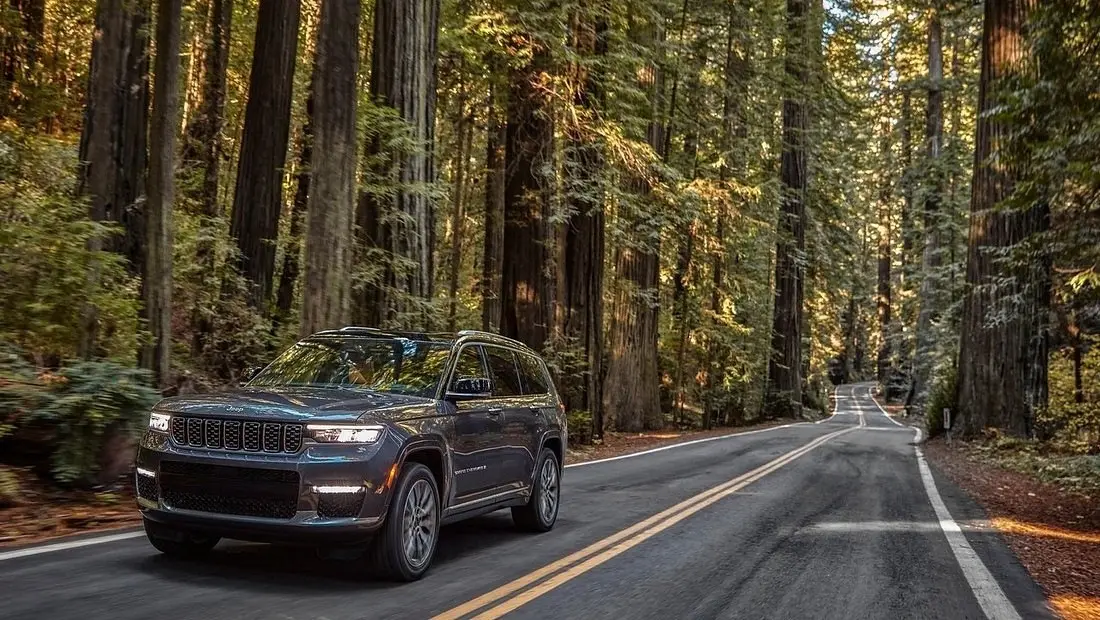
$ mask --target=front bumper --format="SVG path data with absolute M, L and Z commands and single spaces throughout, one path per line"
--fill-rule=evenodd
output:
M 249 541 L 318 544 L 366 541 L 383 523 L 391 493 L 389 486 L 390 470 L 399 453 L 399 443 L 388 432 L 378 443 L 366 445 L 347 445 L 307 443 L 297 454 L 270 454 L 185 447 L 174 444 L 165 433 L 147 431 L 141 440 L 136 459 L 136 472 L 139 507 L 145 519 L 184 530 Z M 297 494 L 286 514 L 279 517 L 230 514 L 221 506 L 214 512 L 175 505 L 163 485 L 162 464 L 171 461 L 172 468 L 217 466 L 248 469 L 277 470 L 285 480 L 293 471 L 297 476 Z M 337 516 L 326 516 L 322 502 L 329 502 L 337 495 L 318 492 L 317 487 L 358 487 L 363 500 Z

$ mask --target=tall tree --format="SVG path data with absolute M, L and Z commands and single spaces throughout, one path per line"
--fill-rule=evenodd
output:
M 201 103 L 198 111 L 188 128 L 188 150 L 197 158 L 202 171 L 202 181 L 200 195 L 201 213 L 212 220 L 220 215 L 218 206 L 219 174 L 222 151 L 222 135 L 224 124 L 229 50 L 234 0 L 211 0 L 210 21 L 210 39 L 205 52 Z
M 561 254 L 563 263 L 562 332 L 568 344 L 576 349 L 578 361 L 568 374 L 579 375 L 564 391 L 567 408 L 591 413 L 594 437 L 602 436 L 603 277 L 605 256 L 605 218 L 601 183 L 603 158 L 600 146 L 581 123 L 600 114 L 604 97 L 599 67 L 607 53 L 608 25 L 604 14 L 591 15 L 582 8 L 573 15 L 573 47 L 578 56 L 573 71 L 574 104 L 584 116 L 582 121 L 568 126 L 565 168 L 566 195 L 569 207 Z M 596 11 L 607 10 L 603 5 Z
M 491 85 L 488 101 L 488 119 L 486 129 L 485 200 L 484 240 L 481 287 L 482 297 L 482 329 L 493 331 L 500 329 L 501 313 L 500 297 L 502 281 L 505 189 L 506 184 L 505 161 L 505 147 L 507 140 L 507 126 L 498 116 L 494 90 Z
M 156 27 L 156 44 L 155 77 L 150 128 L 150 150 L 146 208 L 147 229 L 145 278 L 143 284 L 146 314 L 154 341 L 143 354 L 143 365 L 153 370 L 162 388 L 168 381 L 171 345 L 173 228 L 172 213 L 174 208 L 176 143 L 179 109 L 179 89 L 182 0 L 158 0 Z
M 276 294 L 276 309 L 275 322 L 282 323 L 291 315 L 294 304 L 294 294 L 300 273 L 302 229 L 308 210 L 312 176 L 314 121 L 314 91 L 315 87 L 312 83 L 317 77 L 316 69 L 311 75 L 310 93 L 305 103 L 305 117 L 301 130 L 296 171 L 296 187 L 291 206 L 290 227 Z
M 659 222 L 644 208 L 651 200 L 651 181 L 643 175 L 630 181 L 638 204 L 624 217 L 625 239 L 616 249 L 614 259 L 616 284 L 613 294 L 610 326 L 607 376 L 604 385 L 603 406 L 607 417 L 619 431 L 632 432 L 663 426 L 659 389 L 659 373 L 657 364 L 659 259 Z M 639 85 L 649 97 L 642 116 L 647 119 L 645 141 L 657 159 L 663 162 L 667 143 L 664 110 L 665 88 L 664 74 L 658 63 L 647 61 L 639 73 Z M 657 18 L 654 23 L 639 24 L 633 36 L 644 49 L 655 49 L 664 39 L 663 18 Z
M 301 330 L 302 336 L 346 324 L 350 307 L 352 242 L 356 187 L 356 83 L 359 53 L 360 0 L 324 0 L 321 9 L 312 97 L 314 106 L 313 144 L 306 244 L 306 263 Z
M 361 245 L 381 249 L 388 255 L 381 283 L 371 283 L 357 299 L 356 321 L 371 324 L 393 321 L 427 323 L 427 317 L 413 319 L 401 316 L 415 310 L 414 303 L 432 298 L 434 277 L 435 207 L 429 193 L 430 185 L 435 182 L 434 139 L 436 96 L 436 64 L 438 44 L 440 0 L 376 0 L 374 10 L 374 28 L 370 94 L 379 102 L 395 109 L 406 124 L 413 148 L 391 153 L 380 137 L 367 145 L 369 156 L 385 156 L 383 175 L 394 183 L 396 191 L 383 199 L 363 192 L 359 198 L 357 220 Z
M 144 267 L 144 232 L 138 200 L 144 188 L 148 107 L 148 43 L 147 39 L 148 7 L 143 2 L 132 3 L 121 0 L 98 0 L 96 7 L 95 36 L 93 41 L 89 72 L 89 84 L 79 151 L 80 166 L 77 193 L 89 197 L 91 220 L 122 223 L 123 233 L 108 240 L 105 248 L 98 237 L 90 242 L 91 250 L 107 249 L 122 253 L 128 258 L 132 273 L 140 273 Z M 82 312 L 82 333 L 79 354 L 88 358 L 96 353 L 98 311 L 88 305 Z M 94 265 L 88 275 L 88 286 L 96 286 L 98 274 Z
M 237 175 L 230 232 L 236 240 L 240 255 L 239 269 L 251 286 L 249 301 L 253 307 L 264 310 L 272 288 L 279 219 L 281 211 L 283 178 L 290 127 L 290 116 L 300 17 L 301 0 L 262 0 L 259 6 L 252 66 Z
M 889 377 L 889 372 L 892 366 L 891 360 L 892 281 L 891 275 L 893 258 L 891 213 L 892 187 L 887 174 L 883 174 L 879 182 L 878 245 L 877 268 L 876 305 L 879 331 L 879 348 L 877 356 L 876 374 L 879 384 L 885 385 Z M 891 159 L 890 129 L 887 123 L 882 129 L 881 145 L 880 149 L 884 170 L 891 170 Z
M 802 392 L 802 338 L 805 267 L 805 238 L 807 175 L 807 137 L 808 121 L 806 101 L 810 78 L 806 56 L 810 51 L 810 19 L 806 0 L 787 0 L 784 73 L 786 90 L 782 107 L 781 201 L 777 235 L 771 360 L 769 364 L 766 412 L 773 417 L 798 414 L 801 410 Z
M 1047 203 L 1041 199 L 1003 209 L 997 208 L 1017 190 L 1016 182 L 1021 172 L 1019 165 L 1000 157 L 1014 127 L 990 113 L 999 105 L 1005 81 L 1033 70 L 1024 28 L 1036 1 L 1032 0 L 986 0 L 984 12 L 979 107 L 971 200 L 966 280 L 971 289 L 964 300 L 958 373 L 958 427 L 962 433 L 974 435 L 990 425 L 1021 436 L 1034 433 L 1034 413 L 1046 404 L 1047 394 L 1048 337 L 1046 332 L 1050 300 L 1050 260 L 1040 249 L 1023 261 L 1005 259 L 1006 252 L 1019 248 L 1050 226 L 1050 215 Z
M 551 57 L 547 44 L 532 35 L 531 58 L 526 64 L 513 70 L 510 81 L 505 157 L 504 224 L 501 302 L 501 333 L 538 349 L 544 348 L 551 333 L 553 318 L 554 279 L 552 275 L 554 230 L 551 220 L 551 187 L 549 171 L 552 167 L 554 124 L 546 84 L 550 77 Z
M 943 140 L 943 59 L 942 28 L 939 13 L 935 9 L 929 21 L 928 32 L 928 97 L 925 121 L 925 145 L 926 153 L 923 210 L 923 247 L 920 272 L 919 309 L 916 331 L 916 350 L 910 402 L 921 410 L 927 398 L 935 359 L 935 336 L 933 322 L 938 312 L 938 300 L 941 287 L 938 273 L 941 263 L 941 206 L 943 202 L 943 173 L 941 169 L 941 155 Z

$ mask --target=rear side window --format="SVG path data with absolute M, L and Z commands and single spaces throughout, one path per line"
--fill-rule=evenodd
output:
M 507 349 L 496 347 L 485 347 L 485 352 L 488 363 L 493 384 L 493 396 L 505 397 L 510 396 L 517 396 L 522 394 L 520 379 L 513 352 Z
M 549 392 L 548 381 L 542 365 L 539 360 L 535 356 L 524 354 L 517 354 L 524 386 L 524 393 L 530 395 L 541 395 Z
M 480 353 L 480 347 L 476 346 L 467 346 L 462 349 L 456 362 L 455 369 L 453 373 L 451 383 L 452 387 L 457 379 L 482 379 L 487 377 L 482 361 Z

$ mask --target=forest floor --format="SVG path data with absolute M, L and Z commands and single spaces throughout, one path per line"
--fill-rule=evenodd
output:
M 139 525 L 141 521 L 130 484 L 108 492 L 95 493 L 61 490 L 48 485 L 28 470 L 6 468 L 15 477 L 17 492 L 10 494 L 19 498 L 18 505 L 0 509 L 0 548 L 36 542 L 67 535 L 121 528 Z M 689 441 L 727 435 L 789 423 L 791 420 L 775 420 L 753 426 L 715 429 L 708 431 L 657 431 L 642 433 L 608 433 L 600 444 L 571 448 L 566 459 L 567 464 L 613 457 Z
M 1010 468 L 988 456 L 988 448 L 977 443 L 969 444 L 956 441 L 951 446 L 943 439 L 937 438 L 927 443 L 925 451 L 930 461 L 956 484 L 977 500 L 987 512 L 990 523 L 999 531 L 1016 555 L 1047 594 L 1053 606 L 1067 620 L 1100 619 L 1100 495 L 1088 494 L 1041 480 L 1037 476 Z

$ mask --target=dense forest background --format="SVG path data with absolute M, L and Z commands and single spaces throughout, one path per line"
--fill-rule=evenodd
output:
M 576 438 L 674 426 L 706 428 L 826 409 L 829 383 L 874 378 L 938 430 L 942 408 L 957 410 L 957 429 L 973 436 L 991 427 L 1082 453 L 1100 451 L 1100 273 L 1100 173 L 1099 7 L 1084 0 L 1028 1 L 594 0 L 8 0 L 0 17 L 0 437 L 49 422 L 73 448 L 55 459 L 55 472 L 73 479 L 99 458 L 99 443 L 160 395 L 230 385 L 303 333 L 350 324 L 432 331 L 483 328 L 514 337 L 544 352 L 566 400 Z

